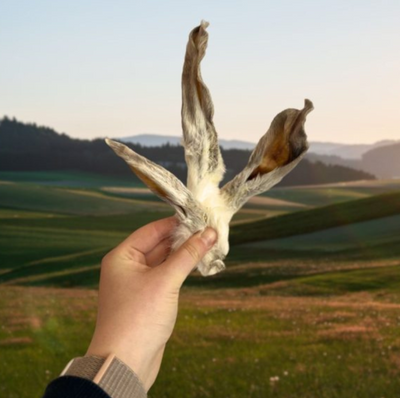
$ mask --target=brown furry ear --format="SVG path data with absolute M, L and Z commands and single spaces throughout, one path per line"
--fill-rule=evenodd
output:
M 150 189 L 154 193 L 173 207 L 181 219 L 188 217 L 197 218 L 199 214 L 203 214 L 197 201 L 181 181 L 167 170 L 133 151 L 125 145 L 106 138 L 106 143 L 112 148 L 117 155 L 124 159 L 131 169 Z
M 228 203 L 233 209 L 238 210 L 250 197 L 266 191 L 276 184 L 288 173 L 296 166 L 308 149 L 307 137 L 304 129 L 304 125 L 307 114 L 313 110 L 313 105 L 311 101 L 306 99 L 303 110 L 288 109 L 278 114 L 273 120 L 269 129 L 266 134 L 262 137 L 251 155 L 248 163 L 244 170 L 222 188 L 223 195 Z
M 258 152 L 262 152 L 261 160 L 251 173 L 248 178 L 249 181 L 257 176 L 266 174 L 279 167 L 283 167 L 293 161 L 302 153 L 308 149 L 307 138 L 304 129 L 304 125 L 307 114 L 313 110 L 313 105 L 311 101 L 306 98 L 304 108 L 301 110 L 289 109 L 282 112 L 275 117 L 268 132 L 260 141 L 253 154 L 259 156 Z

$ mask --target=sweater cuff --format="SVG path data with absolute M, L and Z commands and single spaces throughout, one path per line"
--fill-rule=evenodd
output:
M 91 381 L 83 378 L 71 376 L 62 376 L 64 377 L 59 377 L 54 380 L 48 385 L 44 394 L 42 398 L 72 398 L 70 397 L 79 398 L 112 398 L 101 388 L 95 384 Z
M 113 357 L 108 367 L 104 370 L 102 368 L 106 361 L 105 357 L 87 356 L 73 359 L 63 372 L 61 376 L 74 376 L 84 378 L 93 381 L 98 378 L 100 370 L 102 370 L 101 379 L 96 384 L 105 391 L 112 398 L 128 398 L 133 397 L 142 398 L 146 398 L 147 394 L 139 378 L 127 365 L 117 358 Z

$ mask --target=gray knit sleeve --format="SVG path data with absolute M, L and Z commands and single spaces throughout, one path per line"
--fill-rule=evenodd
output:
M 98 383 L 98 386 L 102 388 L 111 398 L 147 398 L 147 394 L 142 383 L 136 374 L 118 358 L 114 357 L 110 365 Z M 63 372 L 61 376 L 74 376 L 84 378 L 93 381 L 96 376 L 105 362 L 105 358 L 92 356 L 75 358 Z

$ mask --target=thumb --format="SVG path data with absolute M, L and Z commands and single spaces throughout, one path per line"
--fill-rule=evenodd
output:
M 202 260 L 205 255 L 214 245 L 217 240 L 217 234 L 215 230 L 211 228 L 207 228 L 203 231 L 197 233 L 188 239 L 180 248 L 170 255 L 163 265 L 164 269 L 168 269 L 172 278 L 176 282 L 181 286 L 184 281 L 198 263 Z

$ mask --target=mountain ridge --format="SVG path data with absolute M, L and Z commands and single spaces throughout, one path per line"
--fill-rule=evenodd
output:
M 400 140 L 381 140 L 371 144 L 351 144 L 315 141 L 310 141 L 310 146 L 309 153 L 320 155 L 333 156 L 338 156 L 344 159 L 361 160 L 362 156 L 369 151 L 380 147 L 392 145 L 400 142 Z M 145 146 L 157 146 L 164 145 L 168 143 L 172 145 L 179 145 L 181 142 L 181 137 L 173 135 L 165 135 L 149 133 L 143 133 L 145 134 L 140 134 L 116 138 L 123 142 L 128 142 Z M 252 150 L 257 143 L 243 140 L 231 140 L 219 138 L 220 146 L 225 149 L 241 149 Z
M 0 171 L 71 171 L 90 172 L 121 177 L 130 176 L 135 179 L 129 168 L 106 144 L 103 139 L 85 140 L 74 139 L 65 134 L 60 134 L 51 128 L 39 126 L 35 124 L 25 124 L 13 119 L 3 118 L 0 124 Z M 304 185 L 351 181 L 375 178 L 372 174 L 341 166 L 331 165 L 326 165 L 320 162 L 312 162 L 305 159 L 288 175 L 280 182 L 280 186 L 291 185 Z M 184 150 L 182 146 L 166 144 L 165 146 L 147 147 L 136 144 L 127 144 L 130 148 L 158 164 L 163 166 L 178 177 L 182 182 L 186 180 L 187 169 L 184 157 Z M 222 149 L 222 154 L 226 167 L 226 173 L 223 183 L 231 179 L 244 168 L 248 161 L 251 151 L 243 149 Z

